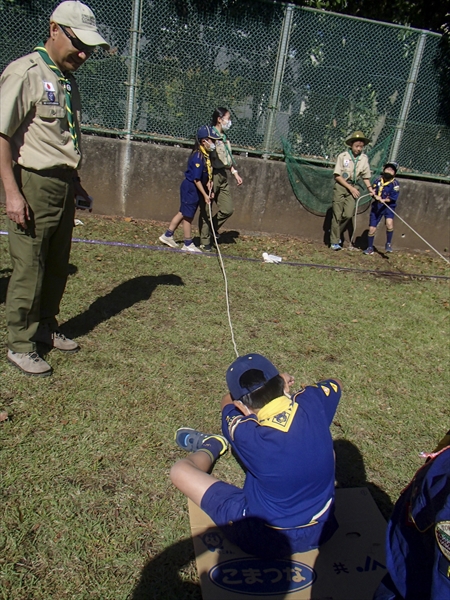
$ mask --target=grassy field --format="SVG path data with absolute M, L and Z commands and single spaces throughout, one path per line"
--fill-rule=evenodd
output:
M 224 372 L 234 356 L 227 320 L 223 278 L 215 256 L 187 256 L 178 252 L 75 243 L 72 250 L 70 275 L 60 314 L 64 332 L 78 339 L 83 350 L 68 357 L 54 350 L 46 357 L 55 370 L 52 378 L 30 379 L 7 364 L 5 350 L 0 362 L 0 408 L 9 418 L 0 423 L 0 598 L 4 600 L 86 600 L 201 599 L 190 537 L 187 502 L 171 485 L 167 476 L 172 463 L 184 454 L 172 442 L 175 428 L 186 425 L 213 432 L 219 428 L 218 402 L 225 391 Z M 254 350 L 269 356 L 279 367 L 294 375 L 298 386 L 332 375 L 343 380 L 344 394 L 331 430 L 336 443 L 338 486 L 368 486 L 385 515 L 421 462 L 419 451 L 430 450 L 450 426 L 449 395 L 449 282 L 435 277 L 450 276 L 449 266 L 436 256 L 403 252 L 367 257 L 358 252 L 333 253 L 319 244 L 273 236 L 245 236 L 229 232 L 220 246 L 224 255 L 258 260 L 225 260 L 235 337 L 240 355 Z M 164 227 L 156 223 L 82 215 L 85 225 L 76 229 L 77 238 L 155 245 Z M 10 268 L 6 236 L 0 236 L 0 320 L 5 344 L 4 303 Z M 215 474 L 239 485 L 244 475 L 230 453 L 217 462 Z M 263 264 L 262 251 L 280 255 L 286 261 L 334 268 Z

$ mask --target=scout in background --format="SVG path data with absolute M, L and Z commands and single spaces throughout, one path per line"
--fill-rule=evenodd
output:
M 212 129 L 216 133 L 217 137 L 216 147 L 211 156 L 213 168 L 214 200 L 217 205 L 217 212 L 213 218 L 213 226 L 217 238 L 219 230 L 227 220 L 234 213 L 234 208 L 228 182 L 228 171 L 233 175 L 238 186 L 242 184 L 242 179 L 237 171 L 235 162 L 232 156 L 231 147 L 226 134 L 231 126 L 230 113 L 227 108 L 217 108 L 214 112 L 212 118 Z M 210 221 L 209 208 L 206 203 L 201 200 L 200 205 L 199 227 L 201 247 L 206 251 L 211 251 L 213 242 Z
M 360 192 L 356 185 L 358 180 L 362 179 L 369 192 L 373 196 L 374 192 L 370 182 L 371 174 L 368 158 L 363 152 L 364 147 L 370 140 L 360 131 L 355 131 L 344 143 L 351 148 L 343 152 L 338 157 L 334 171 L 335 180 L 332 207 L 332 220 L 330 238 L 330 249 L 337 251 L 342 249 L 343 233 L 355 213 L 356 201 L 360 196 Z
M 377 227 L 383 217 L 385 218 L 386 232 L 386 239 L 385 252 L 392 253 L 392 240 L 394 229 L 394 220 L 396 204 L 398 199 L 400 187 L 398 182 L 395 178 L 398 168 L 398 163 L 394 162 L 389 162 L 384 165 L 382 175 L 374 181 L 375 198 L 371 208 L 369 224 L 368 242 L 368 246 L 363 254 L 370 255 L 374 254 L 374 239 Z
M 175 231 L 182 221 L 183 222 L 184 238 L 184 244 L 181 249 L 183 251 L 197 253 L 201 253 L 200 249 L 194 245 L 192 238 L 192 222 L 201 199 L 207 204 L 211 202 L 213 181 L 212 168 L 209 153 L 215 149 L 214 141 L 218 136 L 209 126 L 201 126 L 197 132 L 195 145 L 189 158 L 185 178 L 180 187 L 180 210 L 173 218 L 164 234 L 159 237 L 160 242 L 174 248 L 179 248 L 173 237 Z
M 305 552 L 317 547 L 329 539 L 338 528 L 334 513 L 335 481 L 335 461 L 330 427 L 341 396 L 341 383 L 335 379 L 328 379 L 304 388 L 291 395 L 289 390 L 295 380 L 290 376 L 282 373 L 265 357 L 259 354 L 250 354 L 237 358 L 227 370 L 226 380 L 229 391 L 221 401 L 222 435 L 207 435 L 190 428 L 181 428 L 176 433 L 176 442 L 182 449 L 192 452 L 189 456 L 180 460 L 172 467 L 170 477 L 175 486 L 210 516 L 227 538 L 247 553 L 267 558 L 288 556 L 293 552 Z M 226 452 L 229 444 L 245 469 L 245 481 L 242 489 L 215 478 L 210 471 L 217 458 Z

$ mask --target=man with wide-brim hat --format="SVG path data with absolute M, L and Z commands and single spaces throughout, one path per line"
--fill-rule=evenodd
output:
M 339 155 L 336 164 L 334 171 L 335 182 L 332 209 L 332 218 L 330 238 L 330 247 L 334 250 L 342 250 L 343 233 L 353 216 L 355 211 L 356 201 L 360 196 L 361 192 L 356 185 L 358 181 L 362 179 L 369 192 L 373 196 L 374 192 L 370 182 L 371 174 L 368 156 L 362 152 L 364 148 L 370 141 L 362 131 L 356 131 L 344 142 L 350 148 Z
M 78 170 L 81 162 L 80 97 L 73 73 L 82 65 L 98 46 L 110 47 L 98 31 L 94 14 L 87 5 L 77 1 L 65 1 L 58 5 L 50 17 L 49 37 L 46 42 L 39 43 L 33 52 L 9 64 L 0 77 L 1 106 L 0 111 L 0 175 L 5 189 L 9 247 L 13 270 L 8 288 L 6 307 L 8 335 L 8 360 L 25 374 L 32 376 L 46 376 L 52 373 L 51 367 L 38 353 L 40 343 L 67 353 L 76 352 L 79 348 L 77 342 L 69 339 L 59 330 L 56 318 L 66 283 L 74 217 L 74 197 L 78 196 L 89 197 L 79 181 Z

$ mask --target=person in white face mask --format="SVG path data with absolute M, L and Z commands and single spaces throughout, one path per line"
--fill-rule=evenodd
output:
M 212 128 L 218 138 L 215 142 L 216 148 L 211 154 L 211 158 L 213 169 L 213 180 L 214 200 L 217 206 L 217 211 L 213 218 L 213 226 L 216 233 L 233 213 L 234 209 L 233 203 L 228 183 L 228 172 L 231 172 L 236 181 L 237 185 L 241 185 L 243 181 L 238 172 L 232 155 L 230 143 L 227 138 L 227 133 L 232 124 L 230 112 L 227 108 L 219 107 L 214 112 L 212 118 Z M 209 209 L 206 202 L 200 199 L 200 207 L 199 226 L 201 247 L 206 251 L 211 251 L 212 235 L 209 218 Z
M 176 229 L 183 221 L 184 239 L 184 244 L 180 249 L 187 252 L 202 253 L 200 249 L 194 245 L 192 238 L 192 222 L 200 201 L 206 204 L 210 203 L 212 195 L 212 185 L 213 171 L 210 158 L 210 154 L 215 147 L 215 141 L 219 136 L 214 132 L 212 127 L 203 126 L 198 129 L 194 148 L 189 158 L 185 178 L 180 187 L 180 210 L 172 219 L 166 232 L 159 237 L 160 242 L 174 248 L 179 248 L 173 236 Z

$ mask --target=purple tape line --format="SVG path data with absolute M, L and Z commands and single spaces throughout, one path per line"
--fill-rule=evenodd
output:
M 429 279 L 435 279 L 450 280 L 449 276 L 432 275 L 382 271 L 371 269 L 365 269 L 308 263 L 304 263 L 285 261 L 281 264 L 296 267 L 306 267 L 329 270 L 349 272 L 366 273 L 388 276 L 398 276 Z M 140 244 L 134 244 L 122 242 L 110 241 L 92 240 L 77 238 L 72 238 L 72 242 L 79 243 L 84 243 L 94 245 L 99 245 L 123 247 L 180 253 L 187 254 L 180 249 L 170 248 L 166 247 Z M 255 258 L 234 256 L 232 255 L 221 255 L 225 258 L 232 260 L 261 263 L 263 263 L 262 259 Z M 217 254 L 203 253 L 199 253 L 194 255 L 209 258 L 216 258 Z M 8 235 L 7 231 L 0 231 L 0 235 Z

